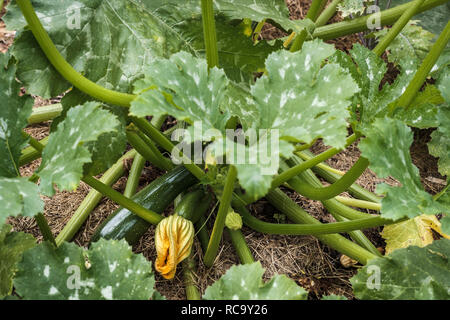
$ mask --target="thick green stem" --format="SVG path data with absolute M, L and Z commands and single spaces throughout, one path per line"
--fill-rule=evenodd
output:
M 229 209 L 231 200 L 233 193 L 235 182 L 237 175 L 237 171 L 234 166 L 230 165 L 227 175 L 222 196 L 220 200 L 220 204 L 210 239 L 207 249 L 204 256 L 204 264 L 208 267 L 212 266 L 216 257 L 219 245 L 222 235 L 225 224 L 226 217 Z
M 217 44 L 217 38 L 215 24 L 214 15 L 213 0 L 201 0 L 202 15 L 203 27 L 204 38 L 206 51 L 206 55 L 209 68 L 217 67 L 219 64 L 219 60 Z
M 369 162 L 366 158 L 360 157 L 350 170 L 343 176 L 338 180 L 329 186 L 325 187 L 313 187 L 307 184 L 298 184 L 296 191 L 301 194 L 313 200 L 325 200 L 330 199 L 334 197 L 347 190 L 361 175 L 367 168 L 369 164 Z M 287 163 L 292 166 L 297 165 L 291 160 L 287 160 Z
M 168 138 L 152 125 L 144 119 L 140 118 L 133 118 L 132 120 L 135 125 L 145 134 L 156 143 L 168 152 L 172 152 L 175 147 L 174 145 Z M 193 174 L 196 178 L 200 180 L 204 178 L 205 174 L 202 169 L 193 163 L 191 161 L 188 157 L 182 155 L 183 166 Z
M 62 111 L 62 106 L 60 103 L 56 103 L 51 105 L 34 108 L 31 115 L 28 119 L 28 124 L 33 124 L 40 123 L 42 122 L 51 120 L 60 115 Z
M 203 252 L 206 252 L 208 245 L 210 237 L 206 226 L 206 218 L 203 216 L 199 218 L 199 219 L 195 225 L 197 237 L 201 245 Z
M 51 230 L 48 224 L 48 222 L 44 215 L 40 213 L 35 216 L 35 219 L 40 230 L 43 236 L 43 240 L 51 242 L 51 243 L 56 246 L 56 244 L 55 239 Z
M 240 260 L 241 264 L 249 264 L 255 262 L 254 258 L 251 252 L 241 231 L 239 230 L 232 230 L 227 228 L 228 231 L 233 245 Z
M 24 149 L 23 148 L 21 155 L 19 159 L 19 166 L 23 166 L 41 157 L 41 152 L 37 150 L 32 146 L 30 146 Z M 45 146 L 48 142 L 49 137 L 48 136 L 38 141 L 41 145 Z
M 382 210 L 381 209 L 381 204 L 368 201 L 351 198 L 340 196 L 336 196 L 335 199 L 341 203 L 348 206 L 366 209 L 378 211 Z
M 319 175 L 326 180 L 331 183 L 333 183 L 340 179 L 344 173 L 338 171 L 321 163 L 318 165 L 311 168 L 315 173 Z M 371 192 L 367 190 L 355 183 L 349 187 L 348 192 L 353 196 L 359 199 L 367 200 L 371 202 L 380 203 L 382 198 Z M 295 153 L 304 160 L 308 160 L 315 156 L 308 151 L 303 152 Z
M 131 146 L 148 161 L 157 167 L 163 170 L 169 170 L 174 167 L 172 163 L 159 152 L 150 139 L 144 141 L 139 135 L 136 130 L 129 126 L 128 125 L 126 132 L 127 139 Z M 157 154 L 154 153 L 156 148 Z
M 189 257 L 182 261 L 183 275 L 183 279 L 185 287 L 186 296 L 187 300 L 201 300 L 201 295 L 196 285 L 195 277 L 196 265 L 192 252 Z
M 35 12 L 29 0 L 16 0 L 28 24 L 28 26 L 46 56 L 55 69 L 69 82 L 83 92 L 99 100 L 116 105 L 127 107 L 129 106 L 135 95 L 110 90 L 98 85 L 80 74 L 63 58 L 44 29 Z
M 339 153 L 342 150 L 335 148 L 331 148 L 318 155 L 311 159 L 297 165 L 283 172 L 273 179 L 272 184 L 272 189 L 278 187 L 292 178 L 296 176 L 303 171 L 308 169 L 326 160 Z M 354 134 L 348 138 L 346 145 L 350 145 L 352 143 L 357 140 L 357 135 Z
M 315 23 L 317 28 L 324 25 L 335 15 L 337 11 L 337 7 L 342 0 L 333 0 L 320 15 L 317 19 Z
M 93 177 L 85 176 L 82 180 L 96 190 L 109 198 L 113 201 L 126 208 L 146 221 L 152 224 L 157 225 L 163 218 L 161 215 L 153 211 L 147 209 L 135 202 L 98 180 Z
M 326 3 L 327 0 L 313 0 L 309 9 L 305 17 L 306 19 L 310 19 L 314 22 L 317 18 L 320 13 L 320 10 L 323 6 L 324 2 Z M 307 37 L 307 32 L 304 28 L 296 37 L 290 49 L 291 52 L 299 51 L 302 48 L 303 44 Z
M 364 16 L 354 19 L 331 24 L 314 29 L 313 38 L 319 38 L 325 40 L 329 40 L 348 35 L 368 30 L 367 23 L 368 21 L 374 19 L 378 14 L 380 17 L 380 26 L 390 25 L 396 22 L 399 18 L 409 7 L 412 3 L 411 2 L 397 6 L 388 10 L 384 10 L 379 13 L 375 13 L 371 15 Z M 450 0 L 427 0 L 419 9 L 416 14 L 430 9 L 448 2 Z
M 139 184 L 139 179 L 140 177 L 145 164 L 145 158 L 138 153 L 137 153 L 135 157 L 134 158 L 133 163 L 130 169 L 125 189 L 123 195 L 126 197 L 131 198 L 136 192 L 137 188 Z
M 386 35 L 381 39 L 377 45 L 373 50 L 373 51 L 377 56 L 381 56 L 390 44 L 401 31 L 410 20 L 414 16 L 418 10 L 423 4 L 425 0 L 415 0 L 407 9 L 395 23 Z
M 280 190 L 277 189 L 270 192 L 266 197 L 270 202 L 282 212 L 287 215 L 288 218 L 298 225 L 292 225 L 297 227 L 301 223 L 307 224 L 308 226 L 315 225 L 322 226 L 322 224 L 307 213 L 298 206 L 287 196 Z M 364 264 L 369 260 L 376 256 L 351 241 L 340 235 L 316 235 L 317 238 L 326 245 Z M 244 218 L 245 223 L 249 222 L 255 226 L 258 231 L 266 233 L 273 233 L 272 224 L 263 223 L 252 217 L 245 207 L 241 206 L 235 208 Z M 252 219 L 247 220 L 250 216 Z
M 70 241 L 78 231 L 91 213 L 103 197 L 102 193 L 91 189 L 87 196 L 85 197 L 68 222 L 56 238 L 56 243 L 59 247 L 64 241 Z M 106 185 L 110 186 L 118 180 L 125 173 L 124 161 L 131 159 L 136 156 L 136 150 L 130 150 L 124 155 L 110 168 L 104 173 L 100 179 L 100 181 Z
M 338 222 L 347 221 L 347 219 L 353 220 L 354 219 L 359 219 L 371 217 L 371 215 L 357 211 L 340 203 L 334 199 L 321 201 L 324 206 Z M 296 177 L 290 181 L 294 186 L 298 186 L 298 184 L 306 184 L 310 185 L 314 187 L 323 187 L 320 181 L 314 174 L 311 170 L 307 170 Z M 351 238 L 357 243 L 372 253 L 379 256 L 380 254 L 379 252 L 367 237 L 359 230 L 347 232 Z M 301 161 L 301 160 L 293 156 L 293 161 Z
M 414 77 L 394 107 L 395 108 L 401 107 L 407 109 L 410 105 L 419 91 L 436 62 L 449 41 L 450 37 L 450 20 L 437 40 L 432 47 L 430 51 L 425 58 L 416 73 Z M 391 112 L 395 110 L 392 108 Z

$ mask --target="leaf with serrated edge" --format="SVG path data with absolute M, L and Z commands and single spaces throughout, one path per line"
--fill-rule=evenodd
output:
M 411 20 L 394 39 L 387 48 L 389 51 L 388 58 L 389 62 L 398 63 L 405 60 L 412 60 L 416 65 L 420 65 L 433 44 L 432 40 L 436 36 L 420 27 L 415 24 L 419 21 Z M 374 33 L 377 38 L 382 38 L 388 33 L 389 29 L 384 29 Z
M 22 258 L 23 252 L 35 246 L 36 239 L 32 235 L 21 232 L 10 232 L 13 226 L 6 224 L 0 226 L 0 299 L 12 293 L 13 278 L 17 270 L 17 265 Z
M 37 173 L 41 177 L 40 189 L 43 194 L 50 195 L 54 194 L 53 184 L 56 184 L 61 190 L 75 190 L 83 174 L 83 165 L 92 162 L 91 154 L 85 144 L 98 139 L 103 134 L 111 132 L 116 132 L 120 123 L 114 115 L 107 111 L 100 108 L 100 104 L 96 102 L 88 102 L 83 105 L 72 108 L 67 112 L 67 116 L 65 120 L 59 124 L 57 130 L 51 134 L 48 143 L 43 152 L 41 165 Z M 112 146 L 102 146 L 109 149 Z
M 448 300 L 450 297 L 450 278 L 449 274 L 450 266 L 450 240 L 442 239 L 422 248 L 414 246 L 396 250 L 386 257 L 380 258 L 376 258 L 369 260 L 368 264 L 359 270 L 356 276 L 350 279 L 355 296 L 359 299 L 406 300 Z
M 20 215 L 32 217 L 38 213 L 43 212 L 44 204 L 39 195 L 39 190 L 37 185 L 31 182 L 26 178 L 19 177 L 17 178 L 6 178 L 0 177 L 0 203 L 1 207 L 0 214 L 0 224 L 4 222 L 8 216 L 16 216 Z
M 143 256 L 134 254 L 125 240 L 108 240 L 102 239 L 91 245 L 90 249 L 86 250 L 72 243 L 64 243 L 56 249 L 49 243 L 45 242 L 28 251 L 24 255 L 13 283 L 18 293 L 23 299 L 50 300 L 147 300 L 153 297 L 155 280 L 151 265 Z
M 292 280 L 283 275 L 275 275 L 269 282 L 263 283 L 262 278 L 264 271 L 259 261 L 251 264 L 237 265 L 233 266 L 218 280 L 206 289 L 203 298 L 207 300 L 306 300 L 307 293 L 304 289 L 300 287 Z
M 364 12 L 365 8 L 365 2 L 368 0 L 342 0 L 338 5 L 338 9 L 341 13 L 343 17 L 348 17 L 351 15 L 360 15 Z
M 381 234 L 386 242 L 386 249 L 385 247 L 386 254 L 389 254 L 396 249 L 403 248 L 413 245 L 423 247 L 433 242 L 433 230 L 445 237 L 449 237 L 441 231 L 441 224 L 434 215 L 423 215 L 392 225 L 385 226 Z
M 397 77 L 392 84 L 386 83 L 380 91 L 379 86 L 387 71 L 387 67 L 385 62 L 370 50 L 356 43 L 350 52 L 353 61 L 343 53 L 338 51 L 336 55 L 331 58 L 338 63 L 351 74 L 353 78 L 361 89 L 359 93 L 355 95 L 353 105 L 359 105 L 360 122 L 363 126 L 370 123 L 376 117 L 383 116 L 387 111 L 387 107 L 401 96 L 414 75 L 416 69 L 414 65 L 411 61 L 405 62 L 400 66 L 401 72 Z
M 359 147 L 363 156 L 370 160 L 370 168 L 376 173 L 379 178 L 393 177 L 401 183 L 399 187 L 390 186 L 385 183 L 379 184 L 376 189 L 377 193 L 386 195 L 382 200 L 381 215 L 386 218 L 394 220 L 406 217 L 413 218 L 421 214 L 435 214 L 440 212 L 439 207 L 430 194 L 425 191 L 421 183 L 418 169 L 412 162 L 410 154 L 410 147 L 413 141 L 413 133 L 405 124 L 398 120 L 387 118 L 377 118 L 370 126 L 364 130 L 365 138 L 360 142 Z
M 347 133 L 347 124 L 346 119 L 350 116 L 347 108 L 350 104 L 352 96 L 360 90 L 357 85 L 341 66 L 333 63 L 323 66 L 324 60 L 330 57 L 335 51 L 334 47 L 319 40 L 307 41 L 300 52 L 293 53 L 286 51 L 281 51 L 271 54 L 266 61 L 266 68 L 269 74 L 258 79 L 251 89 L 259 114 L 255 121 L 254 127 L 261 129 L 278 129 L 281 138 L 309 143 L 318 138 L 323 138 L 325 144 L 340 148 L 344 147 Z
M 259 22 L 265 19 L 271 20 L 279 24 L 284 29 L 287 31 L 292 30 L 299 33 L 304 28 L 310 29 L 313 21 L 307 20 L 289 20 L 289 11 L 284 0 L 213 0 L 219 12 L 233 19 L 242 19 L 247 18 Z
M 2 106 L 0 110 L 0 177 L 12 177 L 19 176 L 18 163 L 21 153 L 21 149 L 26 145 L 27 139 L 22 136 L 22 130 L 27 124 L 27 120 L 32 111 L 33 100 L 29 95 L 19 96 L 21 85 L 16 81 L 15 76 L 16 68 L 14 64 L 8 63 L 10 59 L 9 54 L 4 54 L 0 53 L 0 101 L 2 101 Z
M 155 116 L 169 114 L 180 120 L 183 120 L 191 124 L 197 121 L 201 121 L 203 133 L 209 129 L 216 129 L 223 131 L 230 115 L 225 112 L 221 112 L 219 106 L 223 98 L 228 81 L 222 69 L 213 68 L 208 71 L 206 60 L 194 57 L 185 51 L 173 55 L 170 59 L 159 59 L 150 64 L 145 80 L 138 81 L 136 85 L 139 89 L 147 87 L 131 104 L 130 113 L 135 116 L 142 117 L 149 115 Z

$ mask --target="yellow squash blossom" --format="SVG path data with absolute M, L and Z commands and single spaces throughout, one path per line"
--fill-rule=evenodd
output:
M 194 227 L 191 221 L 175 214 L 163 219 L 157 226 L 155 234 L 155 242 L 157 254 L 157 258 L 155 264 L 155 268 L 165 279 L 172 279 L 175 275 L 177 264 L 189 256 L 192 247 L 194 235 Z

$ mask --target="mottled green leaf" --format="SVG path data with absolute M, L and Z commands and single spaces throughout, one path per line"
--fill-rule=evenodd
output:
M 254 128 L 263 129 L 279 130 L 280 138 L 308 143 L 317 138 L 323 138 L 326 144 L 339 148 L 344 147 L 347 130 L 347 124 L 346 119 L 350 116 L 347 108 L 350 104 L 352 96 L 360 90 L 357 85 L 342 67 L 333 63 L 326 64 L 322 67 L 324 60 L 330 57 L 335 51 L 332 45 L 326 44 L 319 40 L 307 41 L 300 52 L 293 53 L 286 51 L 281 51 L 271 54 L 266 61 L 266 68 L 269 74 L 258 79 L 251 89 L 259 114 L 255 121 Z
M 388 106 L 400 97 L 413 77 L 415 72 L 415 66 L 411 61 L 401 64 L 401 72 L 392 84 L 385 84 L 380 91 L 380 85 L 383 78 L 387 71 L 387 67 L 385 62 L 370 50 L 356 43 L 350 52 L 356 66 L 353 64 L 352 60 L 343 53 L 338 53 L 333 59 L 349 72 L 362 90 L 355 96 L 353 104 L 359 106 L 359 120 L 362 125 L 369 124 L 376 117 L 383 116 L 387 111 Z
M 364 130 L 365 138 L 360 142 L 359 147 L 362 152 L 362 155 L 370 160 L 370 168 L 376 173 L 379 178 L 394 177 L 402 186 L 390 186 L 385 183 L 379 184 L 376 189 L 377 193 L 385 195 L 382 201 L 381 215 L 386 218 L 396 220 L 404 217 L 413 218 L 422 214 L 434 214 L 439 213 L 440 207 L 424 189 L 420 180 L 419 170 L 413 165 L 410 153 L 410 147 L 413 141 L 413 134 L 410 128 L 398 120 L 387 118 L 377 118 L 370 126 Z
M 2 106 L 0 110 L 0 177 L 12 177 L 19 176 L 18 161 L 21 154 L 21 149 L 27 144 L 27 139 L 22 136 L 22 130 L 27 124 L 27 120 L 32 111 L 33 100 L 29 95 L 19 96 L 21 85 L 16 81 L 15 77 L 16 67 L 10 60 L 10 55 L 0 53 L 0 101 L 2 101 Z
M 344 296 L 341 296 L 332 294 L 332 295 L 323 296 L 321 299 L 322 300 L 347 300 L 349 299 Z
M 232 266 L 223 276 L 212 285 L 206 289 L 203 298 L 209 300 L 306 300 L 307 293 L 304 289 L 300 287 L 292 280 L 283 275 L 276 275 L 268 282 L 264 283 L 262 279 L 264 271 L 259 261 L 251 264 L 239 265 Z
M 100 108 L 100 104 L 95 102 L 88 102 L 83 105 L 72 108 L 67 112 L 67 116 L 65 120 L 59 124 L 57 130 L 51 133 L 48 143 L 42 154 L 42 162 L 37 174 L 41 177 L 40 190 L 47 195 L 53 195 L 54 191 L 53 184 L 56 184 L 60 190 L 75 190 L 83 174 L 83 166 L 88 163 L 92 163 L 93 159 L 92 157 L 93 149 L 89 143 L 95 141 L 105 133 L 117 132 L 121 124 L 114 115 L 107 111 Z M 108 153 L 112 149 L 122 147 L 115 145 L 104 145 L 96 144 L 96 152 L 103 152 Z M 123 149 L 116 153 L 118 157 Z M 111 158 L 110 161 L 116 161 L 116 158 Z
M 342 0 L 338 5 L 338 9 L 341 13 L 343 17 L 349 17 L 350 15 L 355 16 L 361 15 L 364 11 L 365 9 L 365 4 L 367 0 Z
M 190 53 L 181 52 L 173 55 L 170 59 L 159 59 L 150 64 L 145 79 L 138 81 L 136 87 L 141 88 L 139 96 L 131 103 L 130 113 L 139 117 L 150 115 L 156 116 L 168 114 L 192 124 L 197 121 L 201 121 L 202 133 L 209 129 L 217 129 L 223 132 L 229 116 L 226 112 L 221 112 L 219 106 L 222 101 L 228 81 L 223 70 L 215 68 L 208 71 L 206 60 L 193 57 Z
M 304 28 L 310 29 L 312 26 L 312 21 L 308 20 L 289 20 L 289 11 L 284 0 L 214 0 L 216 8 L 223 14 L 233 19 L 242 19 L 247 18 L 259 22 L 265 19 L 270 20 L 278 24 L 287 31 L 291 30 L 299 32 Z
M 376 258 L 369 261 L 368 264 L 359 270 L 357 275 L 350 279 L 353 286 L 354 293 L 357 298 L 362 299 L 405 300 L 430 300 L 439 299 L 446 300 L 450 299 L 450 240 L 442 239 L 422 248 L 412 246 L 394 251 L 391 255 L 381 258 Z
M 26 178 L 16 177 L 18 178 L 6 178 L 0 177 L 0 203 L 1 207 L 0 216 L 0 225 L 4 222 L 8 216 L 16 216 L 20 215 L 27 216 L 33 216 L 43 211 L 45 205 L 39 196 L 39 190 L 37 185 L 31 182 Z
M 17 265 L 22 258 L 23 252 L 31 248 L 35 245 L 35 239 L 32 235 L 21 232 L 10 232 L 13 226 L 5 224 L 0 226 L 0 299 L 12 293 L 13 278 L 17 270 Z
M 51 300 L 147 300 L 153 297 L 155 280 L 150 263 L 141 255 L 133 254 L 130 247 L 125 240 L 106 240 L 102 239 L 90 245 L 90 249 L 86 250 L 72 243 L 64 243 L 56 249 L 46 241 L 25 253 L 14 281 L 14 285 L 18 294 L 25 299 Z
M 417 66 L 419 66 L 432 46 L 432 41 L 435 35 L 425 30 L 421 26 L 416 25 L 417 21 L 411 20 L 388 46 L 386 50 L 389 50 L 388 59 L 391 62 L 397 64 L 401 61 L 408 61 L 412 60 Z M 389 29 L 384 29 L 375 33 L 377 38 L 382 38 L 388 33 Z

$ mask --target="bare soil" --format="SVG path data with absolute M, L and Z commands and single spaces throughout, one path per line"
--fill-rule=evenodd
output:
M 335 294 L 353 298 L 349 278 L 356 273 L 357 268 L 346 268 L 341 265 L 339 253 L 322 244 L 313 236 L 298 236 L 264 235 L 245 227 L 242 231 L 255 258 L 266 268 L 265 279 L 269 279 L 275 274 L 285 274 L 310 292 L 309 299 L 317 299 L 324 295 Z M 60 232 L 89 191 L 89 187 L 81 181 L 79 188 L 73 192 L 58 192 L 51 198 L 43 197 L 45 204 L 45 215 L 55 236 Z M 426 143 L 429 142 L 431 130 L 415 130 L 415 138 L 411 153 L 414 163 L 420 170 L 423 184 L 429 192 L 436 193 L 443 188 L 446 180 L 437 172 L 437 160 L 428 154 Z M 239 262 L 226 232 L 221 243 L 220 251 L 212 268 L 206 268 L 199 257 L 202 251 L 198 241 L 194 243 L 198 268 L 196 276 L 197 285 L 202 291 L 220 277 L 233 265 Z M 104 197 L 72 241 L 86 248 L 92 235 L 101 222 L 119 206 Z M 166 280 L 156 274 L 156 288 L 168 299 L 186 299 L 180 272 L 173 280 Z M 320 202 L 309 200 L 293 192 L 286 191 L 293 200 L 322 222 L 334 222 L 333 217 L 325 210 Z M 359 157 L 359 151 L 355 144 L 326 162 L 331 166 L 341 170 L 348 170 Z M 150 261 L 155 261 L 156 255 L 154 245 L 154 227 L 150 229 L 132 249 L 137 253 L 141 253 Z M 41 242 L 42 237 L 34 219 L 21 217 L 7 220 L 16 230 L 31 233 Z M 274 216 L 279 212 L 263 199 L 249 206 L 253 214 L 271 222 L 277 222 Z M 286 0 L 293 20 L 304 17 L 310 4 L 310 0 Z M 357 182 L 369 190 L 374 191 L 376 184 L 382 181 L 389 183 L 396 183 L 394 179 L 381 180 L 368 169 Z M 147 164 L 140 180 L 140 189 L 161 175 L 161 171 Z M 50 122 L 28 126 L 26 131 L 39 140 L 48 135 Z M 0 51 L 5 52 L 13 41 L 14 33 L 6 30 L 3 24 L 0 20 Z M 357 34 L 332 41 L 338 49 L 347 50 L 360 39 Z M 363 231 L 379 247 L 384 247 L 384 242 L 379 233 L 381 227 Z M 267 24 L 264 28 L 263 37 L 270 38 L 285 36 L 282 32 Z M 21 169 L 21 175 L 28 176 L 40 166 L 40 160 L 36 160 Z M 56 102 L 60 99 L 45 100 L 35 97 L 35 108 Z M 113 187 L 121 193 L 125 189 L 126 176 L 118 180 Z M 319 141 L 311 150 L 317 154 L 327 148 Z M 169 214 L 174 210 L 171 206 L 164 213 Z M 337 21 L 341 18 L 337 16 L 332 21 Z M 212 226 L 210 220 L 209 231 Z

